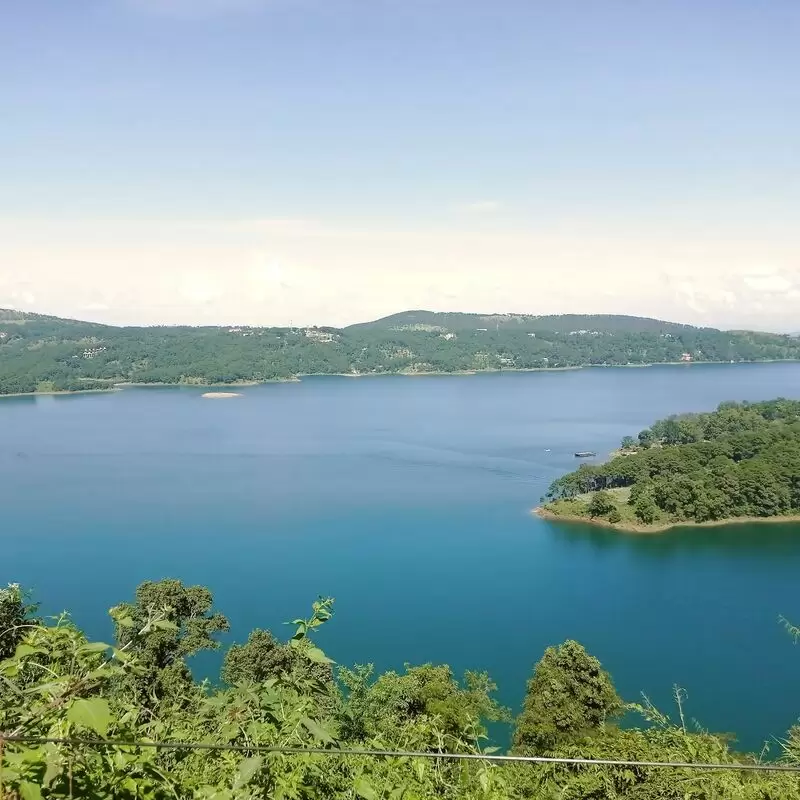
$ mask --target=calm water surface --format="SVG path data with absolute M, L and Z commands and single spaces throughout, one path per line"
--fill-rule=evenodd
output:
M 548 523 L 529 514 L 553 478 L 575 466 L 574 450 L 591 449 L 603 454 L 660 416 L 683 410 L 711 410 L 720 400 L 800 397 L 800 364 L 764 364 L 591 370 L 450 377 L 322 378 L 243 389 L 240 399 L 202 400 L 200 388 L 134 389 L 103 395 L 4 399 L 0 404 L 0 496 L 3 524 L 0 581 L 19 581 L 32 588 L 48 612 L 67 608 L 95 637 L 109 637 L 106 608 L 130 596 L 139 581 L 172 576 L 213 588 L 217 606 L 232 619 L 232 639 L 243 640 L 254 625 L 278 629 L 283 621 L 304 614 L 318 593 L 337 597 L 337 613 L 320 642 L 339 663 L 374 662 L 379 669 L 401 668 L 404 662 L 446 661 L 458 669 L 487 669 L 499 684 L 502 701 L 517 706 L 531 668 L 547 645 L 577 638 L 604 662 L 627 700 L 646 693 L 668 712 L 673 683 L 688 690 L 688 713 L 710 729 L 738 732 L 740 746 L 755 748 L 766 738 L 780 735 L 800 716 L 800 653 L 777 622 L 779 613 L 800 621 L 800 525 L 744 526 L 639 537 Z

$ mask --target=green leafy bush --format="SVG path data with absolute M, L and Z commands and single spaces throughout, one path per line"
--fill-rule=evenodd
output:
M 492 698 L 496 688 L 486 673 L 469 673 L 459 682 L 447 665 L 423 665 L 375 676 L 370 665 L 342 670 L 335 681 L 330 661 L 312 637 L 333 615 L 332 599 L 319 599 L 308 618 L 297 619 L 289 642 L 279 642 L 267 631 L 255 631 L 245 645 L 233 645 L 224 664 L 227 686 L 193 681 L 185 659 L 218 646 L 216 635 L 228 627 L 207 589 L 164 581 L 140 586 L 135 601 L 111 609 L 116 641 L 92 642 L 65 616 L 39 621 L 18 586 L 0 592 L 0 731 L 0 799 L 5 800 L 64 800 L 71 798 L 138 800 L 329 800 L 528 800 L 626 798 L 633 800 L 798 800 L 800 791 L 796 775 L 619 767 L 578 768 L 560 763 L 509 765 L 408 756 L 376 758 L 357 754 L 257 752 L 257 748 L 394 749 L 411 752 L 485 754 L 486 721 L 507 722 L 511 715 Z M 575 641 L 547 649 L 529 681 L 524 708 L 514 727 L 514 749 L 519 753 L 644 761 L 754 762 L 752 757 L 730 752 L 725 739 L 675 725 L 649 705 L 624 706 L 602 666 Z M 151 747 L 123 743 L 188 742 L 221 746 L 219 750 Z M 800 733 L 794 728 L 786 739 L 785 763 L 798 763 Z M 640 713 L 643 726 L 621 730 L 614 724 L 624 710 Z

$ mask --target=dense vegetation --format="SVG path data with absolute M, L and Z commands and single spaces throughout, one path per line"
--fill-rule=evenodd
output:
M 633 438 L 625 437 L 619 454 L 603 464 L 582 466 L 553 482 L 548 493 L 551 502 L 544 507 L 553 513 L 594 518 L 619 524 L 661 525 L 685 521 L 703 522 L 746 517 L 766 518 L 800 514 L 800 401 L 781 399 L 758 403 L 722 403 L 715 412 L 675 416 L 659 421 Z
M 116 382 L 211 384 L 286 379 L 305 374 L 367 374 L 444 372 L 662 363 L 685 360 L 726 362 L 800 358 L 800 338 L 784 335 L 747 332 L 728 332 L 633 317 L 567 315 L 542 317 L 515 315 L 438 314 L 431 312 L 408 312 L 370 323 L 343 328 L 157 327 L 116 327 L 0 309 L 0 394 L 104 388 Z
M 605 766 L 581 767 L 549 763 L 513 765 L 402 756 L 388 757 L 247 751 L 255 747 L 395 749 L 430 752 L 481 753 L 485 721 L 510 721 L 509 713 L 493 700 L 494 685 L 485 673 L 469 673 L 459 682 L 448 666 L 428 664 L 375 676 L 371 665 L 338 670 L 314 642 L 314 632 L 332 616 L 332 600 L 315 602 L 310 618 L 294 620 L 292 638 L 284 643 L 265 630 L 254 631 L 245 644 L 231 646 L 225 656 L 220 685 L 194 681 L 186 660 L 199 652 L 219 647 L 217 635 L 228 628 L 228 619 L 214 610 L 210 591 L 171 580 L 140 585 L 133 600 L 110 609 L 115 631 L 112 643 L 90 642 L 66 615 L 44 621 L 15 584 L 0 591 L 0 733 L 0 799 L 11 800 L 46 798 L 282 799 L 441 800 L 594 800 L 624 798 L 635 800 L 785 800 L 800 798 L 797 774 Z M 686 727 L 682 693 L 676 690 L 680 722 L 673 724 L 646 702 L 643 706 L 624 705 L 602 665 L 574 641 L 547 649 L 529 680 L 523 711 L 514 722 L 513 751 L 520 754 L 678 762 L 757 763 L 755 757 L 733 753 L 723 738 Z M 133 742 L 190 742 L 237 746 L 241 750 L 160 748 L 126 745 Z M 788 765 L 800 763 L 800 730 L 793 729 L 776 756 Z M 642 714 L 639 727 L 618 727 L 622 712 Z M 23 742 L 19 738 L 57 740 L 45 743 Z

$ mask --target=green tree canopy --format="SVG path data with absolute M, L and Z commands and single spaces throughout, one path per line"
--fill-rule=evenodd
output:
M 28 603 L 22 590 L 17 584 L 10 584 L 5 588 L 0 589 L 0 661 L 13 655 L 17 646 L 22 640 L 29 626 L 38 624 L 33 618 L 38 607 L 34 604 Z
M 181 688 L 192 700 L 181 704 L 168 692 L 139 695 L 119 690 L 120 685 L 158 679 L 186 656 L 213 643 L 222 620 L 189 631 L 187 620 L 213 619 L 210 592 L 171 581 L 141 586 L 136 602 L 111 609 L 117 627 L 126 632 L 120 647 L 90 640 L 63 614 L 56 618 L 32 619 L 18 587 L 0 597 L 0 614 L 11 609 L 12 628 L 24 631 L 9 656 L 0 660 L 0 731 L 14 735 L 1 741 L 0 794 L 4 800 L 252 800 L 429 800 L 799 800 L 800 784 L 794 774 L 614 766 L 583 768 L 556 763 L 497 766 L 478 759 L 453 762 L 438 756 L 445 751 L 479 757 L 482 721 L 508 718 L 493 698 L 495 687 L 486 673 L 467 673 L 463 681 L 456 680 L 449 666 L 428 664 L 375 676 L 370 666 L 342 671 L 341 686 L 306 679 L 294 666 L 293 651 L 317 665 L 330 665 L 310 636 L 331 617 L 331 600 L 317 600 L 308 619 L 297 619 L 290 643 L 280 643 L 264 630 L 256 631 L 225 665 L 238 679 L 229 687 L 203 682 Z M 649 704 L 627 708 L 643 721 L 638 727 L 607 725 L 622 708 L 612 683 L 597 661 L 574 641 L 547 650 L 534 671 L 513 740 L 516 752 L 614 760 L 700 762 L 755 765 L 758 757 L 730 751 L 726 739 L 673 723 Z M 341 752 L 349 749 L 424 751 L 436 758 L 405 756 L 384 758 Z M 784 765 L 800 764 L 800 729 L 790 730 L 782 757 Z M 192 742 L 213 747 L 197 749 L 130 746 L 142 742 Z M 52 739 L 44 745 L 14 737 Z M 281 748 L 307 752 L 276 752 Z
M 369 665 L 341 670 L 340 677 L 348 695 L 348 716 L 344 723 L 352 736 L 363 738 L 378 735 L 390 735 L 392 731 L 424 719 L 433 722 L 446 734 L 453 737 L 473 737 L 479 732 L 484 721 L 496 721 L 508 719 L 508 712 L 496 703 L 492 695 L 497 688 L 486 673 L 466 672 L 463 685 L 455 679 L 450 666 L 426 664 L 419 666 L 406 665 L 405 673 L 386 672 L 372 682 L 373 667 Z
M 298 678 L 309 678 L 323 683 L 330 682 L 333 676 L 329 665 L 312 661 L 299 649 L 277 640 L 270 631 L 256 629 L 250 633 L 247 643 L 243 645 L 233 644 L 225 655 L 221 674 L 224 681 L 230 685 L 249 682 L 262 683 L 272 678 L 280 678 L 292 675 Z
M 589 516 L 596 517 L 606 516 L 616 509 L 616 505 L 610 494 L 604 490 L 598 490 L 592 496 L 588 506 Z
M 778 399 L 756 403 L 722 403 L 715 412 L 674 416 L 657 422 L 639 435 L 640 446 L 630 450 L 630 436 L 623 440 L 624 452 L 601 464 L 583 465 L 553 482 L 548 492 L 552 504 L 547 508 L 557 514 L 562 507 L 572 516 L 605 517 L 613 511 L 613 500 L 607 492 L 611 489 L 630 489 L 628 501 L 636 518 L 642 523 L 665 522 L 704 522 L 741 517 L 774 517 L 800 513 L 800 401 Z M 561 507 L 557 501 L 575 501 Z M 590 493 L 588 501 L 579 497 Z
M 546 317 L 519 315 L 437 314 L 430 312 L 408 312 L 366 324 L 343 328 L 215 327 L 117 327 L 0 309 L 0 393 L 59 391 L 107 388 L 118 382 L 185 384 L 196 385 L 280 379 L 307 374 L 449 373 L 467 370 L 540 369 L 599 364 L 645 364 L 677 361 L 686 351 L 705 361 L 718 362 L 800 358 L 800 340 L 792 336 L 701 329 L 651 319 L 597 315 L 566 315 Z M 673 443 L 695 441 L 699 431 L 684 419 L 664 423 L 660 437 Z
M 117 645 L 136 657 L 141 670 L 127 682 L 125 689 L 132 691 L 143 702 L 153 702 L 157 699 L 169 698 L 180 700 L 193 683 L 186 659 L 204 650 L 216 650 L 220 645 L 214 635 L 229 630 L 228 618 L 219 613 L 212 613 L 213 597 L 207 588 L 200 586 L 185 587 L 179 580 L 170 579 L 157 582 L 144 582 L 137 588 L 135 603 L 123 603 L 112 610 L 116 625 Z
M 515 753 L 540 754 L 553 751 L 557 746 L 596 733 L 611 718 L 620 713 L 622 704 L 609 675 L 602 669 L 600 662 L 575 641 L 568 641 L 557 647 L 549 647 L 534 669 L 533 675 L 528 682 L 523 710 L 516 722 L 513 740 Z

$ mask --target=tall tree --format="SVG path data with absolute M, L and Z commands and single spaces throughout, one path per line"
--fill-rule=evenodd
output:
M 12 656 L 17 646 L 24 636 L 26 628 L 37 623 L 31 618 L 39 606 L 27 602 L 26 596 L 18 584 L 9 584 L 6 588 L 0 589 L 0 661 Z
M 455 678 L 450 667 L 446 665 L 425 664 L 418 666 L 406 665 L 405 673 L 388 672 L 381 675 L 373 683 L 371 665 L 341 670 L 340 676 L 347 691 L 347 712 L 343 727 L 354 739 L 378 735 L 391 736 L 408 726 L 421 723 L 428 727 L 435 719 L 439 728 L 449 736 L 472 738 L 482 730 L 483 721 L 508 721 L 508 712 L 498 704 L 492 696 L 496 687 L 487 674 L 467 671 L 463 685 Z
M 126 677 L 123 689 L 131 692 L 144 705 L 152 705 L 163 700 L 181 702 L 194 685 L 186 659 L 202 651 L 217 649 L 220 645 L 214 635 L 229 630 L 229 621 L 221 613 L 212 613 L 213 597 L 209 589 L 201 586 L 184 586 L 180 580 L 168 579 L 157 582 L 144 582 L 137 588 L 135 602 L 122 604 L 113 609 L 118 646 L 135 656 L 142 669 L 135 677 Z
M 616 505 L 611 495 L 606 490 L 601 490 L 594 493 L 589 503 L 588 510 L 591 517 L 601 517 L 609 514 L 616 509 Z
M 270 631 L 257 629 L 251 632 L 246 643 L 242 645 L 236 644 L 232 645 L 225 656 L 221 673 L 222 680 L 231 685 L 242 683 L 262 683 L 270 679 L 283 679 L 290 678 L 294 681 L 310 681 L 320 685 L 331 685 L 333 680 L 333 673 L 329 663 L 311 660 L 308 656 L 304 648 L 293 647 L 288 643 L 278 641 Z
M 514 752 L 535 753 L 551 752 L 561 744 L 573 742 L 597 732 L 607 720 L 620 712 L 623 706 L 610 677 L 603 669 L 598 659 L 592 656 L 576 641 L 569 640 L 557 647 L 548 647 L 528 682 L 523 711 L 517 719 L 513 740 Z

